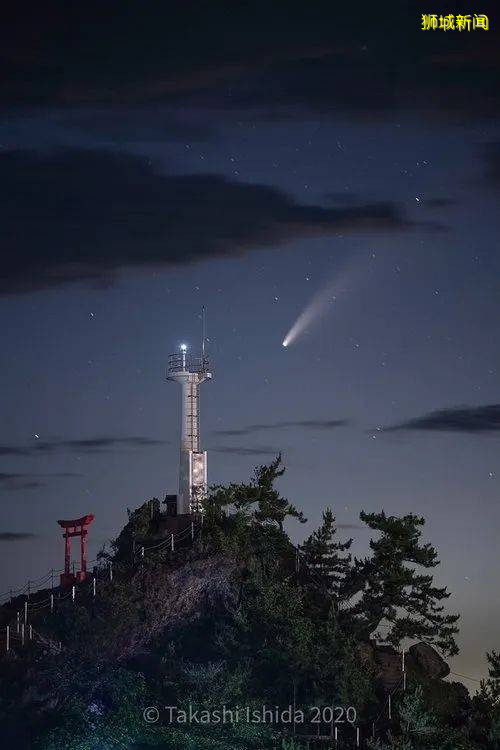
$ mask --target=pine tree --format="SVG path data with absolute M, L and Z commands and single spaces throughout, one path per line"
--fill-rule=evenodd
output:
M 345 554 L 351 547 L 352 539 L 342 543 L 335 540 L 337 530 L 335 517 L 331 509 L 327 508 L 324 512 L 321 526 L 308 537 L 301 547 L 302 557 L 306 567 L 312 574 L 313 583 L 317 582 L 322 592 L 333 599 L 337 606 L 341 598 L 345 583 L 350 571 L 352 558 L 350 554 Z
M 481 681 L 480 688 L 472 700 L 472 711 L 470 732 L 472 737 L 486 747 L 496 750 L 500 750 L 500 654 L 493 651 L 486 654 L 488 665 L 488 678 Z
M 285 468 L 282 464 L 282 458 L 280 453 L 271 464 L 258 466 L 255 470 L 250 483 L 232 483 L 227 487 L 218 486 L 214 487 L 206 502 L 207 508 L 213 514 L 214 510 L 224 511 L 234 507 L 237 513 L 242 514 L 247 518 L 251 517 L 260 524 L 274 526 L 282 532 L 285 518 L 294 518 L 302 523 L 306 522 L 303 513 L 296 508 L 289 500 L 281 496 L 274 486 L 274 482 L 284 474 Z
M 436 646 L 449 656 L 459 652 L 454 637 L 458 630 L 455 624 L 460 616 L 444 614 L 441 602 L 450 596 L 446 589 L 433 586 L 433 575 L 418 572 L 418 568 L 435 568 L 439 563 L 436 550 L 429 544 L 420 544 L 421 528 L 425 522 L 423 518 L 410 514 L 402 517 L 388 516 L 383 512 L 378 514 L 361 512 L 360 517 L 371 529 L 380 532 L 380 538 L 370 541 L 371 557 L 356 561 L 347 587 L 350 596 L 358 595 L 357 601 L 349 610 L 349 615 L 354 618 L 355 629 L 360 637 L 368 639 L 381 623 L 388 627 L 388 632 L 384 640 L 397 647 L 405 638 L 418 638 Z
M 488 677 L 486 684 L 489 694 L 494 703 L 500 706 L 500 653 L 494 651 L 486 654 L 488 665 Z

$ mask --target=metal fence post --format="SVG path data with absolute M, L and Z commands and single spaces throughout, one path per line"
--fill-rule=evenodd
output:
M 6 627 L 6 651 L 8 652 L 10 649 L 10 627 L 8 624 Z
M 174 551 L 174 535 L 175 534 L 171 533 L 171 551 Z

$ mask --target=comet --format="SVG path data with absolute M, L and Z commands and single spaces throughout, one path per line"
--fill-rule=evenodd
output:
M 299 315 L 289 330 L 282 342 L 282 347 L 287 348 L 298 340 L 302 335 L 308 331 L 312 324 L 316 323 L 330 311 L 341 295 L 347 291 L 346 282 L 351 279 L 354 270 L 350 269 L 340 274 L 315 293 L 304 309 Z

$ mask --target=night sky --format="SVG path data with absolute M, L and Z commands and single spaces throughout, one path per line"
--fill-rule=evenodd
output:
M 185 340 L 196 354 L 201 336 L 200 308 L 205 304 L 213 381 L 201 386 L 202 440 L 209 453 L 209 483 L 247 480 L 254 467 L 282 451 L 287 470 L 279 488 L 306 513 L 308 526 L 290 530 L 297 540 L 317 523 L 326 504 L 334 508 L 341 534 L 354 537 L 356 554 L 365 553 L 370 532 L 358 525 L 359 510 L 422 514 L 427 520 L 425 535 L 440 551 L 437 580 L 453 591 L 448 610 L 461 612 L 461 651 L 451 669 L 477 678 L 485 674 L 485 651 L 499 648 L 498 543 L 500 522 L 499 395 L 500 255 L 498 251 L 500 170 L 500 57 L 497 20 L 491 13 L 489 31 L 422 31 L 421 12 L 445 12 L 404 2 L 339 10 L 334 4 L 121 3 L 46 3 L 24 6 L 1 27 L 2 85 L 0 133 L 2 272 L 0 276 L 1 353 L 0 486 L 0 590 L 62 565 L 63 543 L 56 520 L 95 512 L 90 538 L 91 557 L 124 525 L 127 509 L 177 489 L 180 389 L 164 380 L 168 356 Z M 446 13 L 488 12 L 482 7 L 455 3 Z M 281 343 L 298 318 L 294 337 L 285 349 Z

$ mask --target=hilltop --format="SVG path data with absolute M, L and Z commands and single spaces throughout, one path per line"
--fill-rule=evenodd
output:
M 259 466 L 250 482 L 212 488 L 199 515 L 173 552 L 158 501 L 146 501 L 132 513 L 107 555 L 102 554 L 95 597 L 90 583 L 80 585 L 76 598 L 58 598 L 53 612 L 45 611 L 33 620 L 36 637 L 23 648 L 16 646 L 0 662 L 0 712 L 6 749 L 67 750 L 186 748 L 231 750 L 301 746 L 301 735 L 318 730 L 310 721 L 313 706 L 320 710 L 322 734 L 334 730 L 330 707 L 343 709 L 343 723 L 337 725 L 340 747 L 351 747 L 353 732 L 358 730 L 364 747 L 498 749 L 500 721 L 497 654 L 490 655 L 491 678 L 472 700 L 462 684 L 443 681 L 449 671 L 444 657 L 455 654 L 458 616 L 444 611 L 448 590 L 436 587 L 430 572 L 438 563 L 435 549 L 420 539 L 424 520 L 412 515 L 401 517 L 361 513 L 360 517 L 374 532 L 367 558 L 352 559 L 350 539 L 338 541 L 334 513 L 326 509 L 321 526 L 297 550 L 285 530 L 291 522 L 304 522 L 303 514 L 274 487 L 284 470 L 279 457 L 269 466 Z M 214 715 L 223 707 L 259 712 L 263 706 L 302 708 L 307 721 L 295 728 L 288 723 L 246 720 L 215 723 Z M 211 723 L 173 721 L 165 706 L 211 716 Z M 158 721 L 144 720 L 146 707 L 160 707 Z M 13 615 L 11 609 L 2 608 L 3 623 Z M 401 646 L 413 644 L 402 662 Z M 368 740 L 374 732 L 380 745 Z M 111 562 L 114 576 L 106 575 Z

